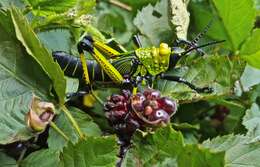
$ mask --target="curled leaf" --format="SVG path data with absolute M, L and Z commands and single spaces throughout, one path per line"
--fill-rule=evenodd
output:
M 32 100 L 31 105 L 29 111 L 26 116 L 26 122 L 28 127 L 33 131 L 37 132 L 41 132 L 45 130 L 46 126 L 50 123 L 54 116 L 55 112 L 54 113 L 55 109 L 53 103 L 41 101 L 39 97 L 34 96 Z

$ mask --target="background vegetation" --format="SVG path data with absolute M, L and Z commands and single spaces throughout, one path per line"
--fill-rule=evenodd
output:
M 212 20 L 212 25 L 208 32 L 200 42 L 201 44 L 214 40 L 227 40 L 224 43 L 206 48 L 207 55 L 203 57 L 195 55 L 186 58 L 174 69 L 170 73 L 179 75 L 199 86 L 210 86 L 214 88 L 214 94 L 198 94 L 184 85 L 172 82 L 160 80 L 155 84 L 155 88 L 161 91 L 163 95 L 176 99 L 179 103 L 179 107 L 169 126 L 159 129 L 152 133 L 138 131 L 133 140 L 133 145 L 127 154 L 123 166 L 158 166 L 201 167 L 208 166 L 217 167 L 260 166 L 260 145 L 259 140 L 260 130 L 260 44 L 260 0 L 160 0 L 144 0 L 140 1 L 126 0 L 117 1 L 111 0 L 101 1 L 85 0 L 3 0 L 0 3 L 0 106 L 0 166 L 20 166 L 25 167 L 44 166 L 115 166 L 119 149 L 116 136 L 108 125 L 101 105 L 97 103 L 93 109 L 83 110 L 69 107 L 72 118 L 68 116 L 65 106 L 66 98 L 66 92 L 73 92 L 77 90 L 78 81 L 65 77 L 59 66 L 51 57 L 51 52 L 59 50 L 68 52 L 78 57 L 75 45 L 83 34 L 90 34 L 100 41 L 107 42 L 113 39 L 130 50 L 134 49 L 131 39 L 133 35 L 139 33 L 144 46 L 158 45 L 162 41 L 171 44 L 176 38 L 193 39 Z M 32 132 L 26 125 L 24 118 L 29 109 L 34 95 L 55 104 L 56 116 L 53 121 L 69 139 L 67 140 L 55 130 L 54 125 L 48 128 L 41 134 Z M 118 89 L 111 87 L 100 86 L 96 93 L 104 100 Z

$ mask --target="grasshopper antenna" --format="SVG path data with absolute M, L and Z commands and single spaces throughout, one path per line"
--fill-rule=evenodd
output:
M 201 38 L 206 34 L 211 26 L 212 26 L 213 20 L 210 20 L 210 21 L 203 30 L 203 31 L 198 34 L 190 43 L 191 43 L 191 46 L 196 46 L 196 45 Z
M 220 43 L 225 42 L 225 40 L 221 40 L 219 41 L 215 41 L 211 42 L 198 46 L 193 47 L 182 53 L 181 52 L 181 56 L 185 55 L 194 50 L 205 47 L 212 45 L 214 45 Z

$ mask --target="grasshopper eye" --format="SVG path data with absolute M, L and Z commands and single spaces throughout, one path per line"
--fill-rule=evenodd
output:
M 161 43 L 159 47 L 159 52 L 160 56 L 163 56 L 170 55 L 171 51 L 170 46 L 169 48 L 168 44 L 164 43 Z

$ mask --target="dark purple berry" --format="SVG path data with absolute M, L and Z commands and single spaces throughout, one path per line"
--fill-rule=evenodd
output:
M 160 108 L 164 109 L 169 115 L 171 115 L 175 114 L 176 110 L 177 110 L 177 106 L 176 102 L 166 97 L 164 97 L 162 98 L 157 100 Z
M 164 110 L 163 109 L 160 109 L 156 110 L 150 115 L 150 119 L 148 120 L 153 121 L 160 120 L 160 123 L 168 123 L 170 121 L 170 117 L 168 113 Z
M 160 92 L 152 89 L 146 89 L 143 94 L 145 94 L 143 95 L 147 98 L 146 99 L 150 100 L 159 98 L 160 96 Z
M 230 111 L 227 107 L 220 105 L 218 105 L 217 107 L 216 105 L 215 112 L 211 117 L 213 119 L 215 119 L 221 122 L 225 121 L 224 120 L 230 112 Z

